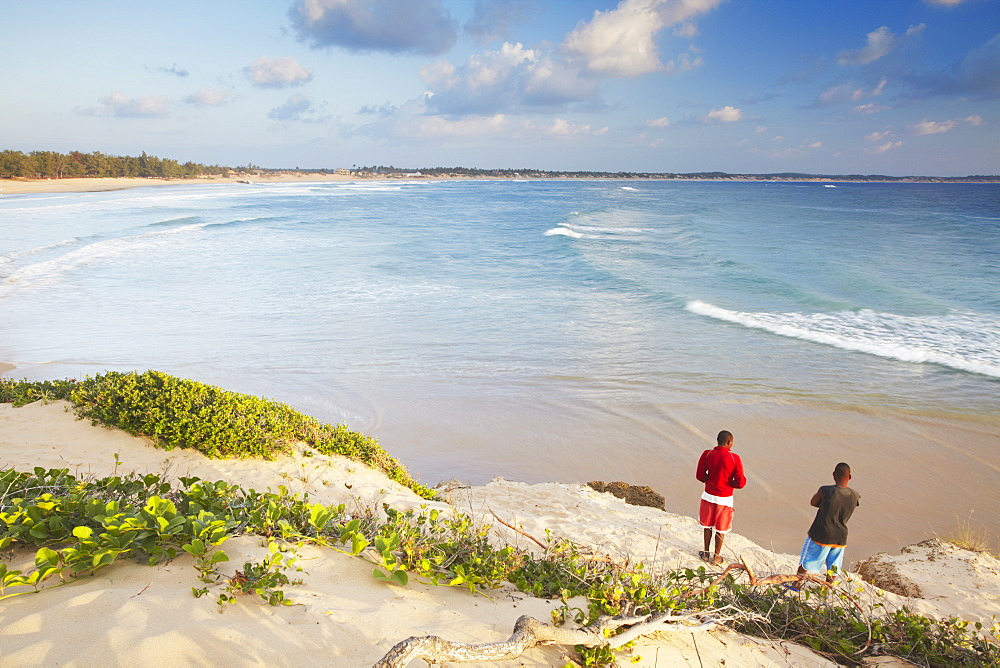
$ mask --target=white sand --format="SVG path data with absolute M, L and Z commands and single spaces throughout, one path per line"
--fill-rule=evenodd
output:
M 374 663 L 395 643 L 412 635 L 437 635 L 457 641 L 490 642 L 508 638 L 516 617 L 526 613 L 546 622 L 558 603 L 530 598 L 510 588 L 493 593 L 492 599 L 457 589 L 412 583 L 404 588 L 375 581 L 368 563 L 325 548 L 305 547 L 299 550 L 304 585 L 284 588 L 292 607 L 273 607 L 245 598 L 219 614 L 213 596 L 194 598 L 190 588 L 202 586 L 188 556 L 154 567 L 130 562 L 117 563 L 96 575 L 38 593 L 0 601 L 0 666 L 67 665 L 246 665 L 250 664 L 362 666 Z M 255 460 L 209 460 L 189 450 L 162 451 L 126 434 L 77 421 L 64 402 L 18 408 L 0 404 L 0 466 L 22 469 L 64 467 L 77 475 L 105 475 L 117 469 L 224 480 L 262 491 L 284 485 L 294 492 L 308 491 L 311 500 L 326 503 L 385 502 L 399 508 L 448 505 L 425 502 L 379 473 L 338 457 L 290 457 L 274 462 Z M 657 568 L 696 567 L 701 531 L 693 519 L 635 506 L 577 485 L 545 484 L 527 485 L 499 480 L 482 487 L 453 490 L 450 495 L 457 509 L 490 518 L 488 509 L 543 541 L 547 530 L 614 556 L 643 560 Z M 692 664 L 738 666 L 779 665 L 831 665 L 802 647 L 747 638 L 723 629 L 704 634 L 663 634 L 641 641 L 634 651 L 640 666 Z M 936 599 L 919 603 L 943 615 L 958 610 L 979 619 L 995 611 L 996 599 L 974 593 L 1000 590 L 1000 572 L 969 574 L 949 570 L 952 592 L 935 591 Z M 795 557 L 773 554 L 734 534 L 727 541 L 727 553 L 744 556 L 764 574 L 794 569 Z M 246 537 L 229 541 L 223 547 L 232 560 L 221 568 L 225 573 L 267 553 L 258 539 Z M 566 660 L 558 648 L 533 649 L 511 665 L 562 666 Z M 530 549 L 531 541 L 499 525 L 496 537 Z M 32 551 L 16 549 L 12 565 L 30 564 Z M 897 605 L 905 600 L 890 595 L 885 599 Z
M 233 178 L 215 177 L 184 179 L 115 177 L 100 178 L 81 177 L 58 179 L 0 179 L 0 195 L 78 192 L 98 192 L 143 187 L 175 185 L 216 184 L 228 184 L 239 185 L 240 180 L 249 180 L 255 182 L 324 182 L 357 180 L 357 177 L 344 176 L 336 174 L 291 172 L 285 172 L 262 176 L 241 175 Z

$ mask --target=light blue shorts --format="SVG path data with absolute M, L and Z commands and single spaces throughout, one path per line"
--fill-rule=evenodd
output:
M 805 570 L 814 575 L 821 575 L 841 571 L 844 551 L 844 547 L 824 546 L 816 543 L 807 536 L 801 552 L 800 563 Z

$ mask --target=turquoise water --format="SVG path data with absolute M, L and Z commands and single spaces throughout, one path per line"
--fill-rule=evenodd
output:
M 496 475 L 522 480 L 639 479 L 652 468 L 692 468 L 705 438 L 745 417 L 800 410 L 885 411 L 926 417 L 955 416 L 991 420 L 1000 412 L 1000 187 L 994 184 L 861 184 L 599 181 L 475 181 L 171 186 L 114 192 L 0 197 L 0 359 L 18 365 L 15 377 L 77 377 L 110 369 L 154 369 L 284 401 L 313 415 L 373 434 L 428 483 L 453 476 L 480 483 Z M 987 469 L 1000 472 L 1000 456 L 992 449 Z M 691 416 L 715 413 L 718 422 L 696 423 Z

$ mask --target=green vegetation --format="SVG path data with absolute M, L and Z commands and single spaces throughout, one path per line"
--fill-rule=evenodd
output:
M 830 591 L 821 586 L 792 595 L 780 586 L 762 589 L 735 582 L 728 582 L 720 589 L 719 601 L 749 613 L 734 625 L 737 630 L 759 637 L 788 640 L 805 645 L 839 663 L 850 665 L 859 665 L 863 658 L 882 655 L 899 657 L 920 666 L 967 666 L 998 665 L 1000 649 L 996 639 L 1000 633 L 1000 625 L 995 623 L 988 631 L 992 640 L 980 634 L 985 629 L 979 621 L 974 624 L 955 618 L 938 620 L 911 611 L 905 607 L 889 611 L 883 603 L 864 605 L 861 598 L 843 587 Z
M 34 401 L 67 400 L 73 403 L 78 414 L 100 424 L 121 429 L 133 435 L 147 438 L 163 449 L 193 448 L 212 458 L 243 458 L 259 456 L 268 459 L 291 452 L 292 443 L 303 442 L 323 454 L 338 454 L 371 466 L 426 498 L 433 498 L 433 492 L 413 479 L 402 465 L 379 446 L 374 438 L 349 430 L 346 426 L 324 424 L 281 403 L 230 391 L 156 371 L 140 372 L 110 372 L 83 380 L 35 381 L 0 379 L 0 402 L 11 402 L 18 406 Z
M 510 168 L 490 169 L 459 167 L 435 167 L 403 168 L 394 166 L 374 165 L 355 167 L 351 170 L 354 174 L 394 177 L 417 174 L 427 177 L 510 178 L 561 178 L 565 179 L 582 178 L 586 179 L 601 178 L 624 179 L 762 181 L 791 181 L 814 180 L 851 181 L 884 181 L 895 182 L 918 181 L 949 182 L 1000 182 L 999 175 L 972 175 L 960 177 L 908 176 L 901 177 L 873 174 L 864 175 L 860 174 L 838 175 L 794 173 L 748 174 L 734 174 L 717 171 L 686 173 L 606 171 L 547 171 L 530 168 L 514 169 Z M 330 170 L 304 170 L 306 171 L 325 172 Z
M 982 627 L 955 619 L 938 621 L 902 609 L 888 613 L 863 607 L 851 593 L 841 590 L 823 596 L 818 591 L 793 594 L 781 587 L 762 589 L 739 583 L 731 577 L 716 587 L 704 588 L 711 578 L 704 567 L 652 574 L 641 564 L 621 564 L 590 558 L 569 542 L 555 540 L 542 555 L 489 545 L 486 527 L 476 526 L 461 513 L 399 511 L 388 507 L 347 510 L 344 504 L 334 507 L 313 503 L 282 488 L 276 493 L 261 493 L 225 483 L 181 477 L 177 488 L 155 475 L 130 474 L 87 481 L 74 478 L 66 469 L 35 469 L 32 473 L 0 470 L 0 552 L 18 546 L 36 548 L 33 570 L 19 571 L 0 562 L 0 599 L 36 591 L 99 572 L 122 558 L 141 558 L 152 565 L 188 552 L 204 586 L 191 588 L 197 598 L 215 591 L 220 612 L 244 594 L 255 594 L 270 605 L 289 605 L 283 587 L 298 584 L 286 575 L 295 568 L 294 546 L 310 542 L 367 560 L 375 566 L 373 577 L 403 587 L 413 578 L 429 584 L 461 587 L 484 594 L 508 581 L 530 595 L 561 599 L 562 605 L 553 612 L 553 622 L 589 624 L 601 616 L 729 610 L 739 630 L 753 635 L 798 641 L 844 664 L 856 664 L 868 656 L 893 655 L 924 665 L 995 665 L 1000 659 L 1000 646 L 976 633 Z M 268 556 L 226 576 L 220 569 L 230 560 L 221 547 L 232 536 L 259 535 L 268 545 Z M 610 665 L 616 658 L 606 647 L 579 650 L 583 665 Z
M 254 595 L 271 605 L 289 605 L 284 589 L 299 582 L 288 577 L 295 570 L 295 546 L 314 543 L 372 563 L 374 578 L 395 586 L 406 586 L 412 580 L 485 594 L 509 582 L 531 596 L 561 600 L 562 605 L 553 612 L 553 623 L 591 624 L 604 615 L 724 613 L 737 629 L 754 636 L 796 641 L 843 664 L 856 665 L 866 656 L 893 655 L 924 665 L 995 665 L 1000 662 L 999 625 L 990 629 L 994 639 L 987 640 L 982 626 L 955 619 L 939 621 L 903 609 L 888 611 L 879 603 L 865 605 L 857 594 L 844 588 L 793 593 L 781 587 L 751 587 L 730 576 L 715 587 L 704 567 L 656 573 L 643 565 L 596 559 L 568 541 L 551 540 L 543 554 L 490 545 L 488 528 L 457 512 L 398 510 L 388 506 L 347 508 L 312 503 L 280 486 L 277 493 L 261 493 L 224 482 L 181 477 L 174 484 L 158 476 L 133 474 L 89 480 L 76 479 L 67 469 L 35 469 L 31 473 L 0 469 L 0 553 L 18 547 L 35 549 L 33 568 L 18 571 L 0 559 L 0 599 L 38 591 L 104 570 L 122 558 L 140 558 L 152 565 L 188 553 L 203 585 L 191 587 L 196 598 L 215 592 L 220 612 L 244 595 Z M 28 382 L 0 379 L 0 401 L 18 404 L 59 399 L 72 401 L 82 416 L 144 436 L 166 448 L 194 447 L 211 456 L 276 456 L 301 440 L 322 451 L 346 454 L 403 476 L 406 472 L 370 438 L 317 422 L 281 404 L 150 371 L 143 373 L 109 373 L 84 380 Z M 221 546 L 235 536 L 259 536 L 269 548 L 265 558 L 224 574 L 229 558 Z M 577 648 L 583 665 L 611 665 L 617 657 L 608 647 Z M 411 480 L 411 487 L 431 495 Z
M 15 178 L 122 177 L 172 178 L 194 178 L 202 175 L 223 174 L 228 173 L 228 168 L 216 165 L 208 166 L 192 162 L 180 163 L 175 160 L 148 155 L 144 152 L 139 156 L 118 156 L 104 154 L 100 152 L 86 153 L 75 151 L 66 154 L 50 151 L 33 151 L 26 154 L 19 151 L 3 150 L 0 154 L 0 177 Z

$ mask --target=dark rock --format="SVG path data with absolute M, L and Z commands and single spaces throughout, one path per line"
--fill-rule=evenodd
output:
M 634 486 L 621 481 L 606 483 L 599 481 L 591 481 L 586 484 L 599 492 L 610 493 L 632 505 L 645 506 L 665 510 L 665 501 L 664 497 L 647 486 Z

